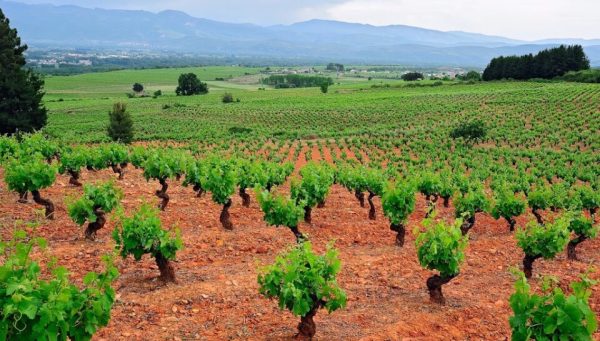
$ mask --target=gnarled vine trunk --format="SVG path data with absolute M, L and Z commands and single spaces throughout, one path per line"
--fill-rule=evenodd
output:
M 441 305 L 445 304 L 445 299 L 443 295 L 442 289 L 442 285 L 446 284 L 458 275 L 458 274 L 450 276 L 444 277 L 438 275 L 434 275 L 428 278 L 426 282 L 430 297 L 430 301 L 434 303 L 441 304 Z
M 464 220 L 460 228 L 463 236 L 467 234 L 474 225 L 475 223 L 475 216 L 473 215 Z
M 539 213 L 538 209 L 534 208 L 531 209 L 533 215 L 534 215 L 536 219 L 538 224 L 543 225 L 544 225 L 544 222 L 540 213 Z
M 368 202 L 370 207 L 369 212 L 369 219 L 372 220 L 376 220 L 376 215 L 375 206 L 372 199 L 376 196 L 376 194 L 372 192 L 369 191 Z
M 55 209 L 54 205 L 49 199 L 45 199 L 41 197 L 39 191 L 35 190 L 31 192 L 35 203 L 42 205 L 45 207 L 45 215 L 47 219 L 54 219 L 54 213 Z
M 390 226 L 390 230 L 397 232 L 396 239 L 396 245 L 402 247 L 404 246 L 405 238 L 405 226 L 402 224 L 393 224 L 393 222 Z
M 541 257 L 542 256 L 536 255 L 538 256 L 533 256 L 525 255 L 524 259 L 523 260 L 523 268 L 525 276 L 528 279 L 532 277 L 532 267 L 535 260 Z
M 205 192 L 205 191 L 201 186 L 196 184 L 193 187 L 194 192 L 198 192 L 197 193 L 196 197 L 201 197 Z
M 79 181 L 80 176 L 79 171 L 69 170 L 68 170 L 68 174 L 70 175 L 69 184 L 79 187 L 83 185 Z
M 166 181 L 166 179 L 159 179 L 159 183 L 161 184 L 161 189 L 156 191 L 156 196 L 163 200 L 161 202 L 158 206 L 158 208 L 162 211 L 164 211 L 169 201 L 169 196 L 166 192 L 168 189 L 168 185 Z
M 111 167 L 114 173 L 118 174 L 118 180 L 122 180 L 124 177 L 125 172 L 125 168 L 127 165 L 127 163 L 122 163 L 118 165 L 111 165 Z
M 365 206 L 364 193 L 358 190 L 356 190 L 354 194 L 357 199 L 359 202 L 361 207 L 364 208 Z
M 250 205 L 250 197 L 248 193 L 246 193 L 246 189 L 244 188 L 240 188 L 239 190 L 239 194 L 242 199 L 242 205 L 245 207 L 249 207 Z
M 22 193 L 19 193 L 19 199 L 16 201 L 19 203 L 25 204 L 28 203 L 28 192 L 26 191 Z
M 314 321 L 314 318 L 318 310 L 322 304 L 319 300 L 311 309 L 306 315 L 301 317 L 301 321 L 298 325 L 298 332 L 297 336 L 301 336 L 307 338 L 312 339 L 316 333 L 316 325 Z
M 447 197 L 443 197 L 443 206 L 446 208 L 450 207 L 449 206 L 449 201 L 450 197 L 449 196 Z
M 508 217 L 510 218 L 506 218 L 506 219 L 509 224 L 509 229 L 512 233 L 515 229 L 516 221 L 514 218 L 514 217 Z
M 223 206 L 222 213 L 221 211 L 220 217 L 220 221 L 223 227 L 228 230 L 233 230 L 233 225 L 231 221 L 230 220 L 229 208 L 231 207 L 232 203 L 231 199 L 229 199 Z
M 312 224 L 312 209 L 310 206 L 306 206 L 305 208 L 304 206 L 304 213 L 305 211 L 304 218 L 305 222 L 309 224 Z
M 325 200 L 321 201 L 317 204 L 318 209 L 319 208 L 324 208 L 326 204 L 325 201 Z
M 175 270 L 171 262 L 167 258 L 163 256 L 160 251 L 155 254 L 155 260 L 160 272 L 160 277 L 163 281 L 168 282 L 176 282 Z
M 299 230 L 297 226 L 295 227 L 289 227 L 292 232 L 296 238 L 296 242 L 299 244 L 307 240 L 307 239 Z
M 587 237 L 583 235 L 578 235 L 578 236 L 569 242 L 567 248 L 567 255 L 569 260 L 578 260 L 578 259 L 576 252 L 576 246 L 583 242 L 587 239 Z
M 96 217 L 96 221 L 94 222 L 90 222 L 87 227 L 85 231 L 85 235 L 86 239 L 91 240 L 95 240 L 98 229 L 99 230 L 104 226 L 106 222 L 105 213 L 102 209 L 98 207 L 94 207 L 94 213 Z

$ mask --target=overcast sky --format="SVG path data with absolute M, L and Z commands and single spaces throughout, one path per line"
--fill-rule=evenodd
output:
M 74 4 L 85 7 L 117 8 L 126 9 L 141 9 L 155 12 L 167 9 L 181 10 L 194 16 L 222 21 L 252 23 L 261 25 L 286 24 L 311 19 L 328 19 L 377 25 L 403 24 L 447 31 L 456 30 L 504 36 L 512 38 L 531 40 L 550 38 L 600 38 L 600 0 L 290 0 L 160 0 L 16 0 L 20 2 L 35 3 Z

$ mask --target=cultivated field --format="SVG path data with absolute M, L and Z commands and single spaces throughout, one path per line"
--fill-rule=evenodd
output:
M 600 184 L 600 86 L 592 84 L 523 82 L 451 83 L 409 86 L 403 81 L 376 79 L 369 81 L 340 77 L 325 95 L 318 88 L 258 90 L 264 86 L 246 80 L 258 78 L 259 69 L 231 67 L 207 68 L 126 71 L 46 78 L 46 103 L 50 113 L 46 132 L 64 147 L 83 144 L 91 151 L 105 147 L 108 114 L 114 102 L 125 102 L 135 124 L 136 141 L 130 153 L 146 148 L 156 154 L 185 155 L 185 160 L 202 160 L 209 154 L 228 159 L 250 159 L 293 164 L 294 172 L 274 192 L 289 195 L 291 178 L 301 178 L 300 170 L 315 161 L 337 167 L 324 207 L 312 209 L 312 223 L 301 222 L 299 227 L 320 254 L 333 239 L 343 261 L 338 283 L 348 296 L 348 306 L 329 315 L 322 309 L 316 316 L 317 340 L 504 340 L 511 337 L 509 300 L 515 280 L 510 268 L 522 266 L 524 254 L 506 219 L 493 219 L 492 212 L 505 188 L 529 206 L 515 217 L 517 230 L 536 220 L 531 192 L 550 191 L 547 205 L 535 210 L 547 223 L 565 212 L 587 188 L 597 196 Z M 109 325 L 95 334 L 95 340 L 266 340 L 289 340 L 295 335 L 298 318 L 258 293 L 257 268 L 272 263 L 276 255 L 296 244 L 288 228 L 267 226 L 253 190 L 249 207 L 244 207 L 236 189 L 230 211 L 234 229 L 226 231 L 218 220 L 223 207 L 212 201 L 210 192 L 198 198 L 191 187 L 182 186 L 188 174 L 183 168 L 180 180 L 173 174 L 168 178 L 170 202 L 160 215 L 164 228 L 180 228 L 184 247 L 174 264 L 178 282 L 166 284 L 159 280 L 155 261 L 146 255 L 139 263 L 130 258 L 118 261 L 117 297 Z M 84 239 L 83 230 L 68 217 L 67 202 L 83 193 L 81 188 L 69 185 L 69 176 L 59 175 L 52 186 L 40 192 L 56 204 L 56 220 L 41 218 L 38 204 L 17 204 L 18 195 L 0 183 L 0 223 L 4 239 L 26 220 L 40 223 L 31 233 L 48 238 L 49 250 L 34 253 L 36 258 L 47 262 L 53 256 L 70 270 L 72 279 L 79 285 L 86 272 L 102 270 L 100 256 L 115 249 L 111 234 L 117 221 L 112 214 L 94 242 Z M 452 222 L 456 215 L 456 203 L 472 193 L 481 193 L 491 204 L 474 215 L 460 274 L 444 287 L 445 306 L 430 303 L 425 282 L 433 272 L 419 265 L 413 230 L 422 228 L 423 219 L 433 206 L 437 212 L 435 219 Z M 406 219 L 406 243 L 400 248 L 381 205 L 381 192 L 374 196 L 375 219 L 369 219 L 369 206 L 361 207 L 352 187 L 339 179 L 343 167 L 377 172 L 382 184 L 415 181 L 416 207 Z M 600 262 L 600 237 L 582 242 L 577 248 L 578 260 L 568 260 L 565 250 L 552 259 L 537 259 L 531 284 L 538 291 L 542 275 L 556 276 L 563 288 Z M 144 164 L 140 170 L 128 165 L 123 179 L 114 182 L 125 193 L 121 202 L 126 213 L 131 213 L 143 203 L 159 204 L 155 192 L 160 186 L 156 179 L 144 180 Z M 194 72 L 211 87 L 207 96 L 176 97 L 174 91 L 179 73 Z M 485 139 L 469 143 L 452 139 L 449 132 L 463 121 L 482 120 L 488 130 Z M 87 183 L 117 178 L 108 168 L 92 171 L 82 168 L 80 182 Z M 447 208 L 441 199 L 432 203 L 429 196 L 444 197 L 440 189 L 429 191 L 425 179 L 452 187 Z M 160 89 L 163 97 L 126 98 L 134 82 L 143 83 L 148 94 Z M 600 285 L 593 285 L 590 304 L 597 317 L 600 312 Z M 225 104 L 220 99 L 225 91 L 241 101 Z M 579 202 L 578 210 L 589 216 L 588 207 Z M 590 278 L 600 279 L 600 272 L 591 272 Z

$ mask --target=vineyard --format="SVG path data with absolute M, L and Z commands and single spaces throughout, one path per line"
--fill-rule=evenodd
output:
M 393 340 L 405 338 L 458 339 L 524 339 L 568 334 L 574 339 L 599 338 L 595 322 L 600 310 L 598 212 L 600 201 L 600 86 L 571 83 L 497 82 L 408 86 L 402 81 L 334 79 L 327 95 L 316 88 L 258 90 L 242 83 L 243 77 L 255 77 L 258 69 L 208 68 L 197 73 L 209 80 L 210 94 L 182 98 L 171 95 L 125 99 L 121 81 L 145 77 L 146 89 L 173 92 L 175 79 L 163 69 L 48 78 L 46 101 L 50 114 L 46 132 L 14 138 L 0 137 L 0 222 L 4 254 L 28 245 L 14 263 L 35 268 L 46 278 L 51 271 L 23 262 L 29 257 L 45 265 L 55 262 L 68 270 L 56 275 L 82 314 L 62 318 L 86 328 L 54 331 L 58 335 L 102 340 L 125 339 L 290 339 L 296 334 L 323 340 Z M 106 135 L 107 113 L 114 101 L 125 101 L 135 123 L 135 142 L 129 146 L 110 142 Z M 11 306 L 15 329 L 0 330 L 0 335 L 16 336 L 21 317 L 49 321 L 57 316 L 39 311 L 13 295 Z M 221 102 L 222 89 L 233 92 L 241 101 L 227 105 Z M 10 288 L 28 298 L 28 288 Z

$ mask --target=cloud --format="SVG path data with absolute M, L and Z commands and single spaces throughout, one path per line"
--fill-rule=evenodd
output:
M 402 24 L 442 30 L 455 30 L 498 35 L 528 40 L 548 38 L 600 38 L 600 0 L 417 0 L 252 0 L 173 0 L 169 1 L 147 0 L 20 0 L 29 3 L 75 4 L 85 7 L 118 8 L 123 9 L 142 9 L 156 12 L 167 9 L 181 10 L 194 16 L 230 22 L 249 22 L 263 25 L 286 24 L 315 18 L 330 19 L 379 25 Z

